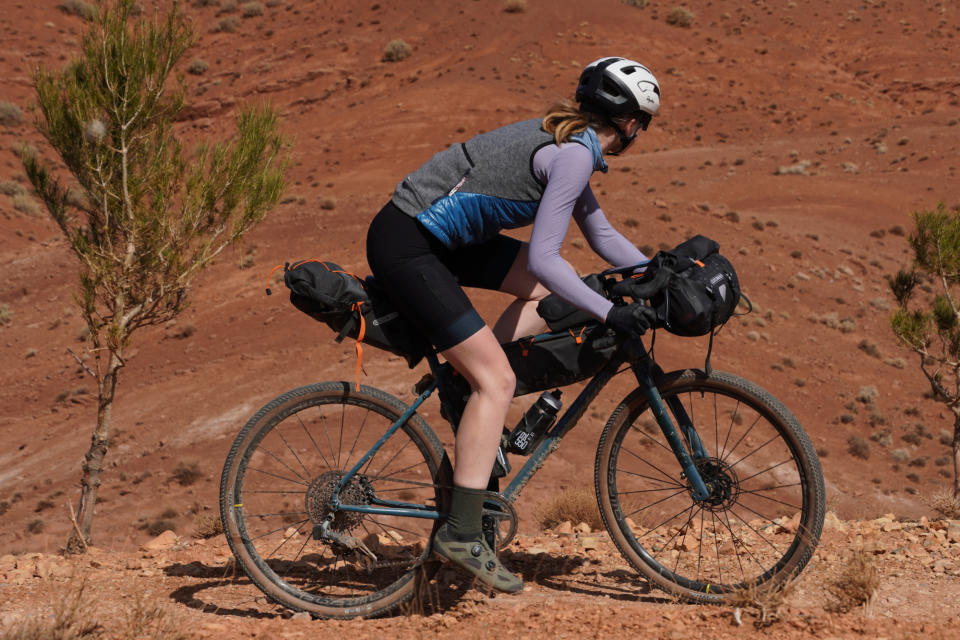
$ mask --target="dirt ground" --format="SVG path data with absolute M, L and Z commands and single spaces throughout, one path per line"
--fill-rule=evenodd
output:
M 65 596 L 83 594 L 93 601 L 81 610 L 84 619 L 101 625 L 108 637 L 211 638 L 298 638 L 322 633 L 361 638 L 376 637 L 419 638 L 451 633 L 463 638 L 619 637 L 640 632 L 650 637 L 675 639 L 764 637 L 771 633 L 780 638 L 955 638 L 960 615 L 955 600 L 960 586 L 960 521 L 899 521 L 887 516 L 869 521 L 843 522 L 830 512 L 820 551 L 799 582 L 780 597 L 762 597 L 734 608 L 682 604 L 658 591 L 653 591 L 630 571 L 604 533 L 582 530 L 570 534 L 570 523 L 539 535 L 518 537 L 502 554 L 506 563 L 525 578 L 524 592 L 514 595 L 479 592 L 466 574 L 443 566 L 422 597 L 391 617 L 372 620 L 316 621 L 269 603 L 245 576 L 238 575 L 229 549 L 221 536 L 205 540 L 163 535 L 137 550 L 91 549 L 86 555 L 67 558 L 42 553 L 0 557 L 0 575 L 6 587 L 0 590 L 0 628 L 9 632 L 48 618 Z M 861 550 L 878 577 L 876 593 L 868 603 L 853 607 L 835 587 L 844 577 L 855 580 L 865 572 L 853 563 L 853 549 Z
M 603 55 L 627 55 L 647 63 L 662 82 L 663 110 L 633 148 L 591 183 L 610 220 L 639 246 L 651 252 L 701 232 L 716 239 L 736 265 L 756 311 L 725 326 L 714 346 L 712 365 L 761 383 L 793 410 L 818 448 L 827 483 L 829 508 L 847 529 L 830 533 L 775 628 L 782 637 L 949 637 L 957 635 L 957 543 L 947 541 L 932 561 L 895 550 L 935 536 L 920 518 L 939 519 L 929 500 L 951 480 L 948 413 L 930 397 L 914 356 L 898 345 L 888 326 L 894 302 L 885 278 L 908 264 L 913 211 L 960 206 L 956 152 L 960 139 L 960 12 L 955 3 L 923 0 L 683 2 L 696 18 L 688 29 L 667 20 L 677 3 L 651 0 L 641 9 L 619 1 L 528 0 L 525 11 L 505 13 L 501 0 L 408 0 L 402 3 L 307 0 L 268 1 L 261 15 L 247 16 L 225 1 L 185 3 L 198 40 L 181 65 L 188 106 L 177 129 L 186 143 L 230 136 L 237 106 L 268 102 L 278 109 L 291 144 L 288 185 L 282 202 L 245 242 L 202 276 L 191 292 L 191 307 L 175 322 L 138 333 L 120 380 L 112 440 L 94 527 L 95 551 L 81 558 L 59 559 L 96 410 L 96 386 L 68 350 L 90 363 L 75 302 L 76 264 L 63 237 L 35 199 L 19 193 L 26 177 L 12 150 L 25 140 L 48 152 L 32 124 L 32 73 L 37 64 L 58 69 L 77 53 L 84 22 L 49 3 L 5 3 L 0 101 L 19 105 L 22 117 L 0 123 L 0 358 L 0 589 L 4 624 L 13 624 L 83 576 L 102 595 L 104 626 L 112 629 L 132 597 L 161 603 L 193 637 L 298 637 L 323 632 L 412 637 L 457 631 L 480 638 L 507 630 L 518 637 L 610 636 L 643 630 L 661 638 L 757 636 L 748 611 L 738 627 L 727 610 L 673 604 L 633 580 L 603 541 L 595 553 L 540 531 L 532 514 L 543 499 L 562 488 L 590 485 L 598 431 L 631 384 L 620 376 L 518 500 L 522 537 L 509 558 L 532 587 L 517 597 L 482 598 L 452 573 L 437 584 L 458 596 L 430 615 L 363 622 L 316 622 L 288 618 L 230 572 L 222 545 L 193 541 L 196 517 L 216 513 L 218 476 L 232 439 L 249 416 L 274 396 L 304 383 L 353 377 L 354 348 L 290 307 L 284 295 L 263 296 L 269 269 L 285 261 L 318 256 L 365 274 L 364 230 L 398 180 L 443 147 L 513 120 L 540 116 L 553 100 L 570 96 L 580 68 Z M 872 555 L 881 570 L 880 592 L 869 615 L 828 613 L 824 584 L 843 567 L 852 531 L 886 514 L 905 528 L 870 534 L 890 549 Z M 424 371 L 367 348 L 364 381 L 410 402 L 410 387 Z M 707 341 L 657 336 L 657 358 L 668 369 L 702 366 Z M 583 274 L 605 268 L 572 227 L 562 255 Z M 143 555 L 138 549 L 166 525 L 182 536 L 182 548 Z M 413 55 L 395 64 L 381 60 L 385 44 L 398 37 L 410 44 Z M 478 291 L 477 308 L 492 323 L 508 300 Z M 448 444 L 451 436 L 430 403 L 422 414 Z M 197 478 L 181 484 L 177 467 L 197 469 Z M 540 554 L 528 550 L 552 540 L 560 549 Z M 515 422 L 529 402 L 519 398 L 509 416 Z M 194 59 L 208 63 L 203 74 L 186 73 Z

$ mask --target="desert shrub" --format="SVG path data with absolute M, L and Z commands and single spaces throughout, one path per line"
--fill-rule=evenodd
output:
M 667 24 L 687 28 L 691 27 L 695 19 L 695 15 L 691 10 L 681 6 L 673 8 L 668 14 L 666 20 Z
M 949 519 L 960 519 L 960 496 L 954 495 L 952 491 L 944 489 L 938 491 L 931 496 L 928 502 L 931 507 L 937 512 Z
M 878 398 L 879 393 L 876 387 L 871 385 L 860 388 L 856 397 L 857 402 L 864 404 L 871 404 Z
M 4 515 L 8 510 L 10 506 L 10 502 L 7 500 L 0 500 L 0 516 Z
M 320 204 L 321 209 L 326 210 L 332 210 L 336 208 L 336 200 L 333 196 L 328 196 L 321 199 Z
M 843 567 L 839 576 L 828 582 L 827 591 L 832 598 L 832 602 L 828 605 L 827 609 L 834 612 L 847 613 L 858 607 L 865 606 L 875 598 L 879 584 L 879 574 L 871 556 L 862 549 L 856 549 Z
M 244 18 L 249 18 L 263 15 L 264 7 L 262 3 L 255 1 L 250 1 L 242 4 L 240 8 L 241 14 Z
M 40 519 L 34 519 L 29 522 L 26 527 L 26 531 L 31 534 L 38 534 L 44 531 L 46 527 L 44 520 Z
M 9 196 L 14 196 L 28 193 L 27 192 L 24 186 L 17 182 L 13 181 L 0 182 L 0 193 Z
M 0 101 L 0 126 L 15 126 L 21 124 L 22 120 L 22 112 L 19 106 L 13 103 L 5 101 Z
M 869 458 L 870 454 L 870 446 L 866 439 L 858 436 L 851 436 L 848 440 L 848 452 L 855 457 L 860 458 L 865 460 Z
M 220 6 L 220 0 L 192 0 L 194 1 L 190 4 L 194 7 L 200 8 L 207 7 L 216 7 Z
M 642 8 L 646 7 L 648 0 L 624 0 L 624 4 L 631 7 Z
M 565 490 L 544 503 L 537 509 L 536 518 L 542 529 L 549 529 L 565 521 L 577 524 L 583 522 L 588 524 L 592 529 L 599 530 L 603 525 L 594 493 L 588 489 L 578 488 Z
M 209 68 L 209 64 L 204 60 L 199 58 L 194 60 L 187 66 L 187 72 L 193 75 L 201 75 L 205 73 Z
M 223 534 L 223 528 L 221 519 L 216 515 L 201 513 L 195 519 L 194 524 L 195 536 L 202 539 L 207 539 Z
M 858 348 L 866 354 L 879 359 L 882 357 L 878 347 L 876 344 L 868 339 L 863 339 L 858 344 Z
M 176 531 L 176 524 L 174 521 L 166 519 L 155 519 L 145 526 L 145 531 L 152 536 L 157 536 L 166 531 Z
M 398 62 L 410 56 L 412 51 L 409 45 L 403 39 L 393 39 L 386 46 L 383 53 L 382 60 L 386 62 Z
M 59 10 L 66 14 L 80 17 L 86 20 L 91 20 L 94 16 L 96 11 L 94 6 L 82 0 L 64 0 L 56 6 Z
M 796 581 L 792 580 L 783 584 L 770 588 L 762 588 L 752 585 L 733 591 L 726 601 L 726 605 L 746 612 L 754 616 L 754 626 L 758 628 L 768 627 L 783 618 L 788 599 L 795 589 Z
M 188 486 L 195 483 L 204 477 L 203 473 L 198 462 L 194 461 L 182 461 L 176 466 L 172 474 L 172 479 L 182 486 Z
M 39 216 L 42 210 L 40 204 L 32 197 L 26 194 L 20 194 L 13 197 L 13 206 L 15 210 L 30 216 Z
M 8 304 L 2 303 L 0 306 L 0 326 L 4 326 L 11 323 L 13 316 L 13 312 Z
M 516 13 L 525 12 L 527 4 L 526 0 L 505 0 L 503 11 L 510 13 Z
M 167 507 L 161 512 L 160 517 L 162 519 L 174 519 L 179 515 L 176 509 L 172 507 Z
M 231 33 L 236 32 L 240 24 L 240 20 L 235 16 L 230 16 L 220 20 L 215 30 L 220 32 Z

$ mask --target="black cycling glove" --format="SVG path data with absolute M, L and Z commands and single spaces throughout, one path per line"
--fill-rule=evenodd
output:
M 606 316 L 605 324 L 620 334 L 642 336 L 646 331 L 655 326 L 656 320 L 656 313 L 652 308 L 640 303 L 632 303 L 627 305 L 613 306 Z

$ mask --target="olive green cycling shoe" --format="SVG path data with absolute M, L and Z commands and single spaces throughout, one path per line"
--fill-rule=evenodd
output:
M 450 535 L 446 523 L 438 529 L 433 539 L 433 550 L 442 557 L 456 564 L 469 572 L 486 584 L 498 590 L 511 593 L 521 591 L 523 587 L 523 581 L 510 572 L 500 563 L 482 535 L 478 536 L 476 540 L 460 541 Z

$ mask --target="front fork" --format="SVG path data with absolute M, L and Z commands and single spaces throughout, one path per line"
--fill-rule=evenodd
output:
M 660 428 L 682 468 L 682 475 L 690 484 L 693 500 L 704 501 L 708 499 L 712 492 L 703 479 L 695 462 L 706 460 L 708 455 L 681 401 L 674 396 L 665 402 L 654 384 L 654 374 L 663 372 L 652 360 L 637 340 L 637 352 L 632 359 L 632 369 Z M 684 440 L 690 445 L 691 453 L 687 450 Z M 677 426 L 682 430 L 683 436 L 678 433 Z M 671 412 L 677 424 L 670 417 Z

